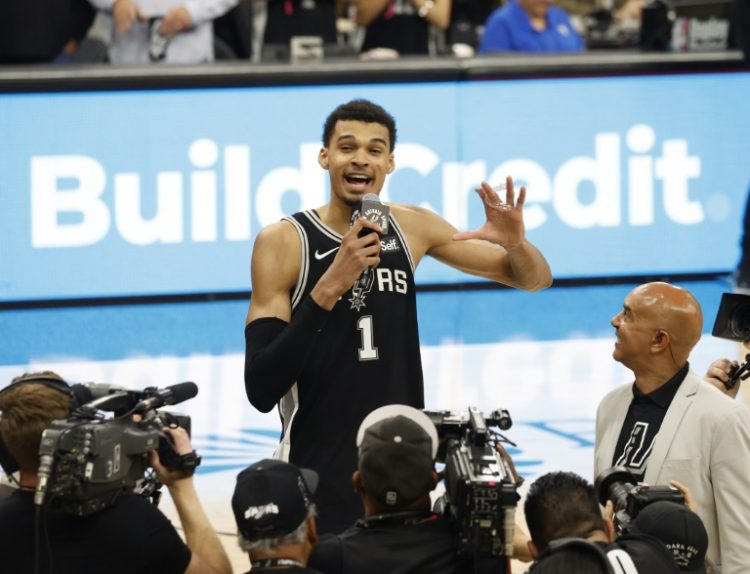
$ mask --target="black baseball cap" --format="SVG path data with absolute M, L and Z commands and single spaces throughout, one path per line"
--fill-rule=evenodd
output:
M 248 541 L 278 538 L 291 533 L 299 527 L 308 515 L 318 483 L 318 475 L 314 470 L 302 469 L 281 460 L 264 459 L 246 468 L 238 474 L 232 501 L 232 507 L 239 532 Z
M 664 543 L 682 572 L 695 573 L 705 573 L 705 557 L 708 547 L 708 536 L 704 524 L 698 515 L 683 505 L 667 501 L 657 501 L 646 506 L 636 517 L 631 524 L 630 531 L 634 533 L 646 534 L 655 537 Z
M 423 412 L 407 405 L 388 405 L 371 412 L 361 423 L 357 436 L 357 445 L 359 450 L 358 467 L 364 488 L 375 499 L 387 507 L 397 510 L 417 500 L 433 489 L 434 460 L 437 453 L 438 439 L 436 427 Z

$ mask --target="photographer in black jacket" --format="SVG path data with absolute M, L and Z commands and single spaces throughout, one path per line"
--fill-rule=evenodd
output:
M 365 510 L 365 517 L 339 535 L 322 537 L 309 562 L 312 567 L 328 574 L 454 574 L 475 572 L 474 558 L 458 555 L 456 550 L 455 523 L 450 519 L 431 512 L 430 492 L 435 488 L 438 478 L 433 466 L 439 444 L 436 428 L 424 413 L 411 407 L 400 405 L 390 405 L 374 410 L 362 423 L 357 434 L 358 468 L 352 479 L 354 488 L 362 498 Z M 506 557 L 483 557 L 479 572 L 501 573 L 505 571 Z
M 524 504 L 524 511 L 531 538 L 529 545 L 530 552 L 541 565 L 550 553 L 545 551 L 550 543 L 563 538 L 576 538 L 590 541 L 604 550 L 610 562 L 622 564 L 626 571 L 628 565 L 640 574 L 665 574 L 681 572 L 666 545 L 666 541 L 654 537 L 645 527 L 640 531 L 633 527 L 629 533 L 616 538 L 614 525 L 610 519 L 602 515 L 594 487 L 583 478 L 571 472 L 551 472 L 540 477 L 531 485 Z M 675 544 L 689 544 L 695 539 L 684 531 L 671 541 Z M 661 514 L 661 520 L 671 520 L 675 514 Z M 704 528 L 704 543 L 701 551 L 705 554 L 707 539 Z

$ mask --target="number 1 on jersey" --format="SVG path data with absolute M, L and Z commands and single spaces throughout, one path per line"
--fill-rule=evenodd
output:
M 362 343 L 358 351 L 359 361 L 378 360 L 378 349 L 374 345 L 373 317 L 369 315 L 360 317 L 360 318 L 357 322 L 357 327 L 361 332 L 361 337 Z

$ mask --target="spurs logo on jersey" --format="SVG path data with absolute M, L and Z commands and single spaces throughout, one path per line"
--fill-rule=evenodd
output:
M 622 453 L 616 461 L 615 466 L 622 466 L 637 474 L 642 474 L 645 472 L 646 464 L 652 450 L 655 437 L 647 445 L 646 443 L 649 425 L 647 422 L 636 422 L 625 445 Z
M 365 299 L 366 294 L 371 291 L 375 276 L 374 270 L 371 268 L 367 268 L 357 280 L 352 287 L 352 297 L 348 300 L 351 304 L 351 308 L 360 311 L 362 307 L 366 306 Z

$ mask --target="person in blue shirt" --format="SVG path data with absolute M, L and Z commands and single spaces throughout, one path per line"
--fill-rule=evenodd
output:
M 502 52 L 578 52 L 583 50 L 585 46 L 584 41 L 574 29 L 565 11 L 558 7 L 552 5 L 551 0 L 508 0 L 506 4 L 492 13 L 486 22 L 485 29 L 479 48 L 479 53 Z

